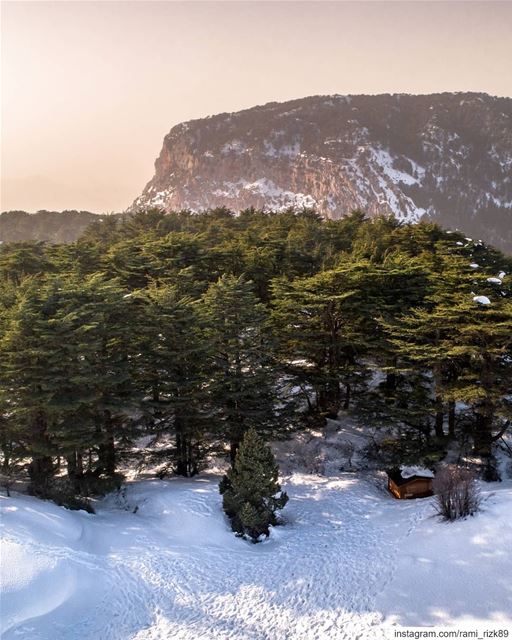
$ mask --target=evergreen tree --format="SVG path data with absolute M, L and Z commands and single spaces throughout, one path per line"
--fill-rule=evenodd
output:
M 271 339 L 265 325 L 267 316 L 265 308 L 256 298 L 251 283 L 240 277 L 225 275 L 209 288 L 202 300 L 202 308 L 210 354 L 210 380 L 208 385 L 213 413 L 212 419 L 217 423 L 219 434 L 229 443 L 231 461 L 234 461 L 236 450 L 246 431 L 251 427 L 262 433 L 275 435 L 281 425 L 277 411 L 277 373 L 271 361 Z
M 20 425 L 15 422 L 12 418 L 13 397 L 5 375 L 5 346 L 4 337 L 9 329 L 12 316 L 12 309 L 17 303 L 17 298 L 19 294 L 19 288 L 8 278 L 0 280 L 0 445 L 1 459 L 0 474 L 2 478 L 2 484 L 8 490 L 18 472 L 20 472 L 27 454 L 22 442 Z
M 311 386 L 315 392 L 316 408 L 323 413 L 337 415 L 343 400 L 345 408 L 349 407 L 354 388 L 364 377 L 365 369 L 361 359 L 366 350 L 367 342 L 362 325 L 365 321 L 357 288 L 343 270 L 330 270 L 305 279 L 297 279 L 293 281 L 277 280 L 273 288 L 273 321 L 279 345 L 280 357 L 284 370 L 303 386 Z
M 32 493 L 46 495 L 48 491 L 55 468 L 53 457 L 55 450 L 51 437 L 53 415 L 49 407 L 52 394 L 57 391 L 54 374 L 59 367 L 62 356 L 59 352 L 61 345 L 60 337 L 52 325 L 52 320 L 57 304 L 58 288 L 55 282 L 47 286 L 43 281 L 34 278 L 25 281 L 16 303 L 9 310 L 5 319 L 5 329 L 1 342 L 0 376 L 4 400 L 8 405 L 6 420 L 6 430 L 11 440 L 15 439 L 22 443 L 30 461 L 28 468 Z
M 508 429 L 512 421 L 512 403 L 510 394 L 512 389 L 512 302 L 508 299 L 499 299 L 495 297 L 489 306 L 480 305 L 470 298 L 466 299 L 457 306 L 457 325 L 452 344 L 446 346 L 450 353 L 459 358 L 463 358 L 465 365 L 461 370 L 454 384 L 453 397 L 472 406 L 475 416 L 473 435 L 475 452 L 483 456 L 490 456 L 492 444 Z
M 450 407 L 454 407 L 457 400 L 472 406 L 475 415 L 473 434 L 475 451 L 485 456 L 490 456 L 492 442 L 503 433 L 509 423 L 512 412 L 508 398 L 511 388 L 512 372 L 510 354 L 512 343 L 512 305 L 507 299 L 496 299 L 488 307 L 473 301 L 471 294 L 455 294 L 427 309 L 417 309 L 392 326 L 388 325 L 392 339 L 404 358 L 415 366 L 431 372 L 433 380 L 436 435 L 443 436 L 443 403 L 448 402 Z M 454 435 L 454 427 L 450 424 L 450 433 Z
M 269 527 L 277 523 L 276 512 L 284 507 L 288 500 L 287 494 L 281 491 L 278 481 L 278 467 L 270 449 L 258 435 L 255 430 L 251 428 L 246 433 L 237 451 L 234 464 L 222 480 L 220 484 L 220 492 L 223 497 L 223 508 L 230 519 L 233 531 L 241 535 L 248 536 L 253 542 L 257 542 L 260 536 L 269 534 Z
M 195 475 L 206 452 L 205 433 L 209 417 L 207 387 L 208 346 L 198 311 L 198 303 L 187 297 L 181 297 L 175 287 L 152 287 L 144 291 L 138 292 L 135 297 L 143 303 L 139 308 L 138 344 L 140 351 L 136 366 L 137 383 L 145 399 L 143 409 L 150 412 L 153 431 L 170 433 L 174 436 L 175 446 L 171 451 L 164 452 L 172 457 L 172 466 L 177 474 L 185 476 Z
M 21 243 L 14 243 L 7 245 L 0 245 L 0 275 L 1 279 L 8 279 L 19 285 L 26 276 L 32 276 L 52 271 L 52 265 L 48 258 L 44 243 L 40 242 L 23 242 Z
M 8 428 L 17 434 L 31 458 L 29 473 L 33 491 L 42 494 L 49 492 L 58 457 L 66 460 L 69 479 L 75 490 L 80 492 L 83 473 L 82 459 L 86 452 L 94 453 L 97 475 L 113 476 L 116 466 L 115 443 L 116 431 L 124 422 L 124 415 L 128 406 L 130 371 L 126 309 L 127 301 L 115 283 L 106 283 L 96 276 L 81 282 L 35 279 L 26 281 L 21 289 L 18 302 L 8 311 L 6 330 L 0 344 L 1 351 L 0 376 L 9 396 Z

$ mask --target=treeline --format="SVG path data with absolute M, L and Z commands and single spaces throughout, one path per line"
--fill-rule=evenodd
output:
M 429 223 L 408 226 L 386 218 L 367 219 L 359 211 L 339 221 L 326 221 L 309 211 L 274 214 L 251 210 L 236 216 L 222 209 L 199 215 L 153 211 L 95 223 L 78 242 L 66 245 L 24 243 L 3 245 L 0 250 L 0 411 L 2 470 L 7 479 L 27 469 L 31 492 L 50 497 L 58 484 L 76 495 L 98 492 L 119 481 L 119 466 L 161 463 L 168 471 L 187 476 L 195 474 L 212 454 L 225 453 L 232 461 L 243 436 L 251 427 L 266 440 L 283 438 L 311 423 L 320 426 L 341 409 L 358 411 L 370 425 L 395 427 L 397 434 L 388 451 L 399 457 L 425 455 L 451 438 L 471 439 L 477 454 L 486 457 L 509 423 L 512 407 L 512 261 L 500 252 Z M 149 453 L 133 444 L 143 436 L 159 437 L 161 444 Z
M 42 241 L 50 243 L 67 243 L 76 241 L 92 223 L 101 219 L 100 215 L 85 211 L 68 210 L 62 211 L 51 211 L 41 210 L 32 214 L 19 210 L 17 211 L 5 211 L 0 214 L 0 241 L 4 243 L 31 241 Z M 112 214 L 120 217 L 123 214 Z

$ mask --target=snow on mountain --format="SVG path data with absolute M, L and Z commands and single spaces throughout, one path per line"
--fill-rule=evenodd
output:
M 236 211 L 252 207 L 283 210 L 289 207 L 313 207 L 325 217 L 338 218 L 355 209 L 361 209 L 369 215 L 392 214 L 405 222 L 415 222 L 426 217 L 438 220 L 445 226 L 463 229 L 507 250 L 512 250 L 512 99 L 472 93 L 446 93 L 430 95 L 319 96 L 282 103 L 272 103 L 235 113 L 226 113 L 178 125 L 165 137 L 162 150 L 155 164 L 155 175 L 129 210 L 155 206 L 169 210 L 186 208 L 195 211 L 224 206 Z
M 234 536 L 223 514 L 216 476 L 200 476 L 193 479 L 149 480 L 130 483 L 122 494 L 112 494 L 97 505 L 97 515 L 71 511 L 27 496 L 0 497 L 2 540 L 2 639 L 7 640 L 196 640 L 257 640 L 350 639 L 381 640 L 394 634 L 384 635 L 385 624 L 449 625 L 458 628 L 464 622 L 483 628 L 512 625 L 510 576 L 512 572 L 512 482 L 484 485 L 487 498 L 483 512 L 467 520 L 446 525 L 433 516 L 432 499 L 398 501 L 357 474 L 345 473 L 329 478 L 294 473 L 282 485 L 291 498 L 283 513 L 287 525 L 273 528 L 269 539 L 258 546 Z

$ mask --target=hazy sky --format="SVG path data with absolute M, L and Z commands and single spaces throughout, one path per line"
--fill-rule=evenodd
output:
M 232 111 L 275 100 L 283 100 L 315 94 L 405 92 L 419 93 L 471 90 L 512 97 L 512 2 L 207 2 L 2 2 L 2 8 L 2 209 L 86 209 L 100 212 L 126 209 L 153 174 L 153 163 L 160 150 L 163 137 L 177 122 L 225 111 Z

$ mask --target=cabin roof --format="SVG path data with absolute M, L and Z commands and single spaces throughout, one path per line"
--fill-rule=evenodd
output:
M 427 473 L 424 475 L 419 472 L 413 475 L 404 478 L 401 473 L 399 469 L 391 469 L 387 471 L 387 473 L 389 478 L 398 486 L 402 486 L 412 482 L 416 480 L 432 480 L 432 476 Z

